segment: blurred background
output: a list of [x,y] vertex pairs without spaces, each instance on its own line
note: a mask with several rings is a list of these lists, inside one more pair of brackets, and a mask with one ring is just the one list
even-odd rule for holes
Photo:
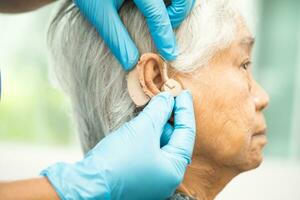
[[[46,33],[51,14],[57,5],[54,4],[30,13],[14,15],[8,15],[0,14],[0,66],[2,78],[2,96],[0,104],[0,180],[10,180],[37,176],[42,169],[53,163],[60,161],[70,162],[83,158],[76,133],[70,119],[70,106],[68,101],[61,92],[51,81],[48,74],[48,69],[46,41]],[[265,149],[265,159],[263,163],[258,169],[244,173],[234,179],[216,199],[221,200],[239,199],[248,200],[280,200],[284,199],[300,200],[300,192],[299,188],[300,180],[300,12],[300,0],[241,0],[241,4],[256,38],[254,57],[254,72],[257,79],[270,95],[271,99],[269,107],[266,112],[268,127],[268,144]]]

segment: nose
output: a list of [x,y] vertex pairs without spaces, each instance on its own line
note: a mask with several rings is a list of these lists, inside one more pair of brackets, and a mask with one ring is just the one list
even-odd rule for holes
[[254,83],[255,87],[253,87],[254,91],[253,90],[254,94],[254,101],[256,109],[256,111],[261,111],[267,107],[269,103],[269,98],[270,100],[269,96],[265,90],[259,85],[256,82]]

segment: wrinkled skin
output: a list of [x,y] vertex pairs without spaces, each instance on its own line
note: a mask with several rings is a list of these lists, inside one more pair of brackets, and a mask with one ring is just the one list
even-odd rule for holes
[[[269,97],[253,78],[249,62],[251,59],[251,52],[253,43],[251,34],[245,25],[242,22],[238,29],[237,37],[230,47],[217,53],[208,65],[203,67],[192,73],[184,73],[176,72],[175,77],[181,83],[184,88],[191,90],[193,95],[195,112],[197,133],[192,164],[187,171],[183,185],[192,190],[195,196],[202,196],[203,199],[213,199],[216,194],[235,176],[241,172],[255,168],[259,166],[263,159],[262,150],[267,141],[265,133],[266,125],[262,111],[268,105]],[[202,182],[205,187],[200,186],[199,181]],[[207,177],[203,173],[211,174]],[[218,181],[214,180],[209,179],[218,179]]]
[[[267,106],[270,98],[254,79],[251,70],[251,53],[254,42],[253,38],[242,18],[238,23],[236,35],[234,40],[228,48],[216,52],[208,64],[204,66],[200,66],[197,70],[190,73],[183,72],[179,72],[170,67],[168,69],[168,76],[178,81],[184,89],[189,89],[192,93],[196,119],[196,138],[191,165],[187,169],[183,182],[178,190],[192,196],[202,199],[213,199],[226,185],[232,178],[245,171],[258,167],[263,160],[262,150],[267,141],[266,136],[266,123],[262,112]],[[157,55],[153,53],[149,53],[143,56],[142,62],[139,62],[138,79],[142,87],[141,92],[153,97],[160,92],[165,80],[163,76],[164,61]]]

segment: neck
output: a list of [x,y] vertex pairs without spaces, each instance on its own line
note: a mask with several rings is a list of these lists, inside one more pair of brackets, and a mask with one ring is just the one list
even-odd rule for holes
[[180,188],[181,192],[187,193],[187,195],[194,197],[201,200],[213,200],[216,196],[235,176],[239,174],[239,172],[235,170],[224,167],[219,166],[216,164],[211,163],[206,160],[200,160],[196,159],[187,169],[184,179],[183,183],[182,183]]

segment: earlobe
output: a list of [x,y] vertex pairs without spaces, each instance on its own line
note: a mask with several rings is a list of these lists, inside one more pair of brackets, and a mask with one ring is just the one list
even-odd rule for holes
[[142,55],[138,63],[135,68],[128,74],[127,79],[127,83],[128,91],[132,100],[136,105],[138,107],[145,105],[150,99],[162,91],[166,91],[170,92],[173,96],[177,96],[181,92],[182,88],[178,82],[173,79],[169,79],[168,74],[168,67],[165,61],[161,57],[156,54],[152,53],[148,53]]

